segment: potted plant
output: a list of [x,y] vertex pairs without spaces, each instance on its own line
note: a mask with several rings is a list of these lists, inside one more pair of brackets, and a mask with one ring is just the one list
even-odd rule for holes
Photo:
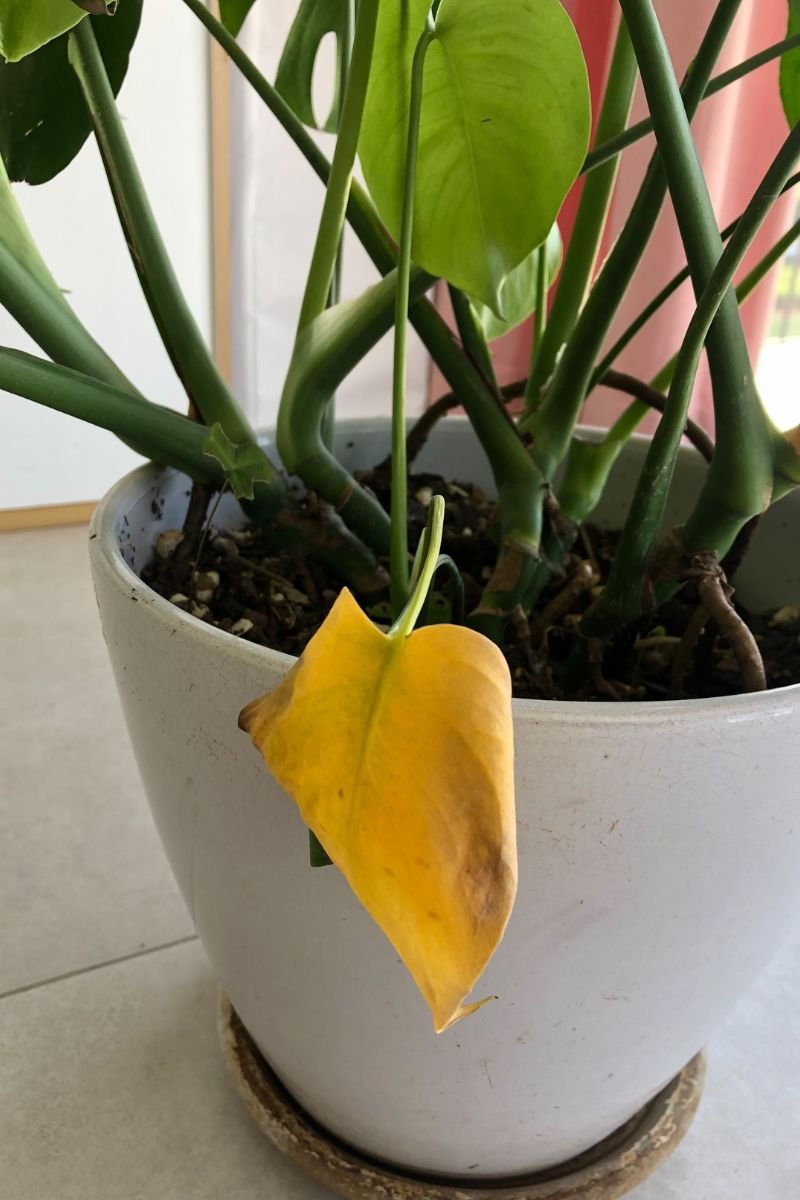
[[[183,0],[251,83],[327,188],[275,436],[257,437],[214,366],[170,268],[114,101],[140,21],[141,0],[0,4],[0,151],[0,299],[52,361],[0,349],[0,387],[108,429],[151,460],[101,502],[90,538],[102,622],[141,772],[169,859],[230,1003],[224,1022],[242,1088],[277,1143],[346,1195],[416,1186],[427,1195],[496,1186],[533,1196],[621,1195],[673,1146],[699,1096],[699,1070],[684,1068],[780,940],[798,898],[795,781],[800,761],[796,540],[800,431],[778,432],[758,400],[738,306],[800,232],[795,226],[733,291],[734,272],[800,157],[797,8],[781,44],[714,76],[739,0],[720,0],[683,83],[678,85],[651,0],[619,0],[623,18],[590,152],[587,78],[578,38],[558,0],[372,0],[302,0],[273,86],[235,41],[251,2],[226,0],[220,21],[198,0]],[[81,325],[35,248],[5,178],[41,183],[63,168],[92,129],[98,140],[117,210],[148,302],[190,401],[184,417],[141,395]],[[739,220],[720,234],[689,129],[702,98],[778,57],[790,133]],[[688,264],[610,350],[606,337],[668,192],[680,225]],[[622,374],[613,365],[626,343],[688,275],[698,303],[673,359],[651,384]],[[372,346],[394,328],[393,400],[380,421],[335,422],[335,389]],[[650,166],[616,244],[595,270],[620,152],[653,128],[657,141]],[[405,337],[409,319],[453,390],[408,431],[404,408]],[[326,32],[337,33],[340,71],[331,162],[312,139],[311,77],[317,48]],[[511,388],[497,386],[488,339],[534,314],[535,334],[529,377]],[[381,280],[356,301],[338,301],[337,264],[346,222],[373,258]],[[601,381],[631,395],[630,407],[608,432],[577,428],[584,400]],[[702,350],[711,365],[716,423],[714,444],[687,416]],[[574,230],[562,258],[556,215],[578,173],[586,174]],[[457,330],[453,333],[426,296],[436,278],[448,282]],[[648,121],[627,126],[637,76],[650,103]],[[651,410],[662,414],[652,440],[634,434]],[[613,1155],[644,1129],[637,1155]],[[359,153],[368,191],[351,177]],[[732,601],[733,574],[748,608]],[[467,417],[437,420],[458,404]]]

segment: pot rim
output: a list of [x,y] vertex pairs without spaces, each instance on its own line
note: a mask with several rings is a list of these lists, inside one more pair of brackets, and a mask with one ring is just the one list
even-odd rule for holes
[[[116,515],[120,510],[127,511],[147,494],[156,478],[168,472],[178,475],[178,471],[151,463],[146,463],[122,477],[98,503],[91,521],[89,533],[90,554],[96,570],[102,569],[121,591],[127,593],[132,600],[147,604],[156,620],[189,638],[203,643],[252,668],[266,667],[285,672],[297,661],[294,656],[246,641],[205,623],[175,606],[144,583],[124,559],[114,529]],[[774,716],[788,715],[794,712],[800,699],[800,683],[759,692],[707,698],[652,701],[567,701],[532,699],[512,699],[512,710],[515,721],[567,723],[571,725],[601,726],[667,722],[695,723],[698,719],[733,722],[761,718],[771,709]],[[350,426],[363,424],[355,420]]]

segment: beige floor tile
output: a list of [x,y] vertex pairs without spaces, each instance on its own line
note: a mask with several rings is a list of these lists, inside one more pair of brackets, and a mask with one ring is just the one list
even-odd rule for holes
[[89,571],[85,527],[0,534],[0,993],[189,935],[192,926],[171,878],[142,791],[105,652]]
[[[0,1194],[4,1200],[326,1200],[329,1194],[310,1182],[266,1142],[251,1123],[227,1082],[215,1034],[216,988],[199,944],[193,943],[78,976],[0,1001]],[[800,1184],[800,1043],[796,1001],[800,979],[800,946],[788,948],[745,999],[712,1045],[712,1067],[706,1096],[694,1128],[674,1157],[632,1195],[632,1200],[794,1200]]]
[[662,1169],[633,1194],[636,1200],[795,1200],[800,1194],[800,932],[783,950],[744,997],[710,1045],[708,1083],[698,1116],[683,1145]]
[[216,987],[199,944],[195,943],[98,970],[0,1001],[0,1194],[4,1200],[301,1200],[326,1200],[328,1193],[312,1185],[264,1140],[244,1111],[227,1080],[216,1038]]

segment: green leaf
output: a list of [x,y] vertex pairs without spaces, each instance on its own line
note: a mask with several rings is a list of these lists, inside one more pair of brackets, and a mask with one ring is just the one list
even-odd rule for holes
[[[800,119],[800,47],[783,55],[780,64],[780,92],[784,110],[791,127]],[[788,0],[788,21],[787,36],[793,36],[800,33],[800,0]]]
[[562,259],[563,245],[558,225],[554,223],[544,244],[536,249],[507,275],[500,288],[500,302],[504,316],[500,319],[486,306],[479,301],[472,301],[473,310],[487,340],[493,340],[515,328],[530,316],[536,309],[536,284],[540,254],[545,253],[547,284],[549,288],[559,271]]
[[226,434],[219,422],[211,426],[209,435],[203,445],[204,454],[216,460],[221,465],[230,488],[237,499],[254,500],[254,486],[256,482],[269,482],[273,477],[263,451],[254,442],[234,443]]
[[[65,168],[77,154],[91,131],[91,123],[78,82],[68,61],[69,34],[63,34],[19,62],[0,64],[0,151],[11,179],[36,184],[46,182]],[[115,16],[89,16],[115,94],[119,91],[127,71],[130,51],[139,28],[143,0],[121,0]],[[82,20],[82,15],[70,0],[63,3]]]
[[326,35],[335,33],[339,46],[346,35],[348,8],[348,0],[302,0],[285,44],[275,81],[276,89],[297,115],[307,126],[336,132],[339,102],[338,89],[333,101],[331,111],[323,125],[318,124],[313,108],[312,87],[314,67],[321,42]]
[[219,5],[220,18],[222,23],[232,36],[237,37],[255,0],[220,0]]
[[0,55],[10,62],[15,62],[34,52],[80,22],[86,16],[69,0],[0,0]]
[[[436,37],[426,56],[417,177],[413,257],[428,272],[442,277],[502,315],[499,294],[504,277],[544,241],[583,160],[590,132],[590,107],[586,67],[574,27],[556,0],[442,0],[436,20]],[[382,217],[395,239],[399,233],[407,133],[411,60],[429,8],[429,0],[382,0],[360,150],[367,185]]]

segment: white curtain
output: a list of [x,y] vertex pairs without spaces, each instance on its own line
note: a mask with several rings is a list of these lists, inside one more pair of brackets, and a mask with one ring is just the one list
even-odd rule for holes
[[[298,312],[324,190],[304,158],[246,82],[233,70],[232,84],[233,264],[234,387],[253,422],[264,427],[273,424],[291,351]],[[391,339],[388,335],[366,358],[342,387],[336,406],[340,415],[371,416],[390,413],[391,375]],[[269,79],[273,81],[282,48],[299,0],[271,0],[270,4],[254,5],[240,36],[245,49]],[[343,293],[346,298],[354,296],[379,277],[354,235],[347,231]],[[422,411],[427,393],[428,367],[425,351],[412,333],[409,338],[409,413]],[[327,113],[334,84],[333,49],[327,38],[322,47],[315,80],[315,95],[320,97],[319,109]],[[331,135],[315,134],[329,158],[334,148]]]

